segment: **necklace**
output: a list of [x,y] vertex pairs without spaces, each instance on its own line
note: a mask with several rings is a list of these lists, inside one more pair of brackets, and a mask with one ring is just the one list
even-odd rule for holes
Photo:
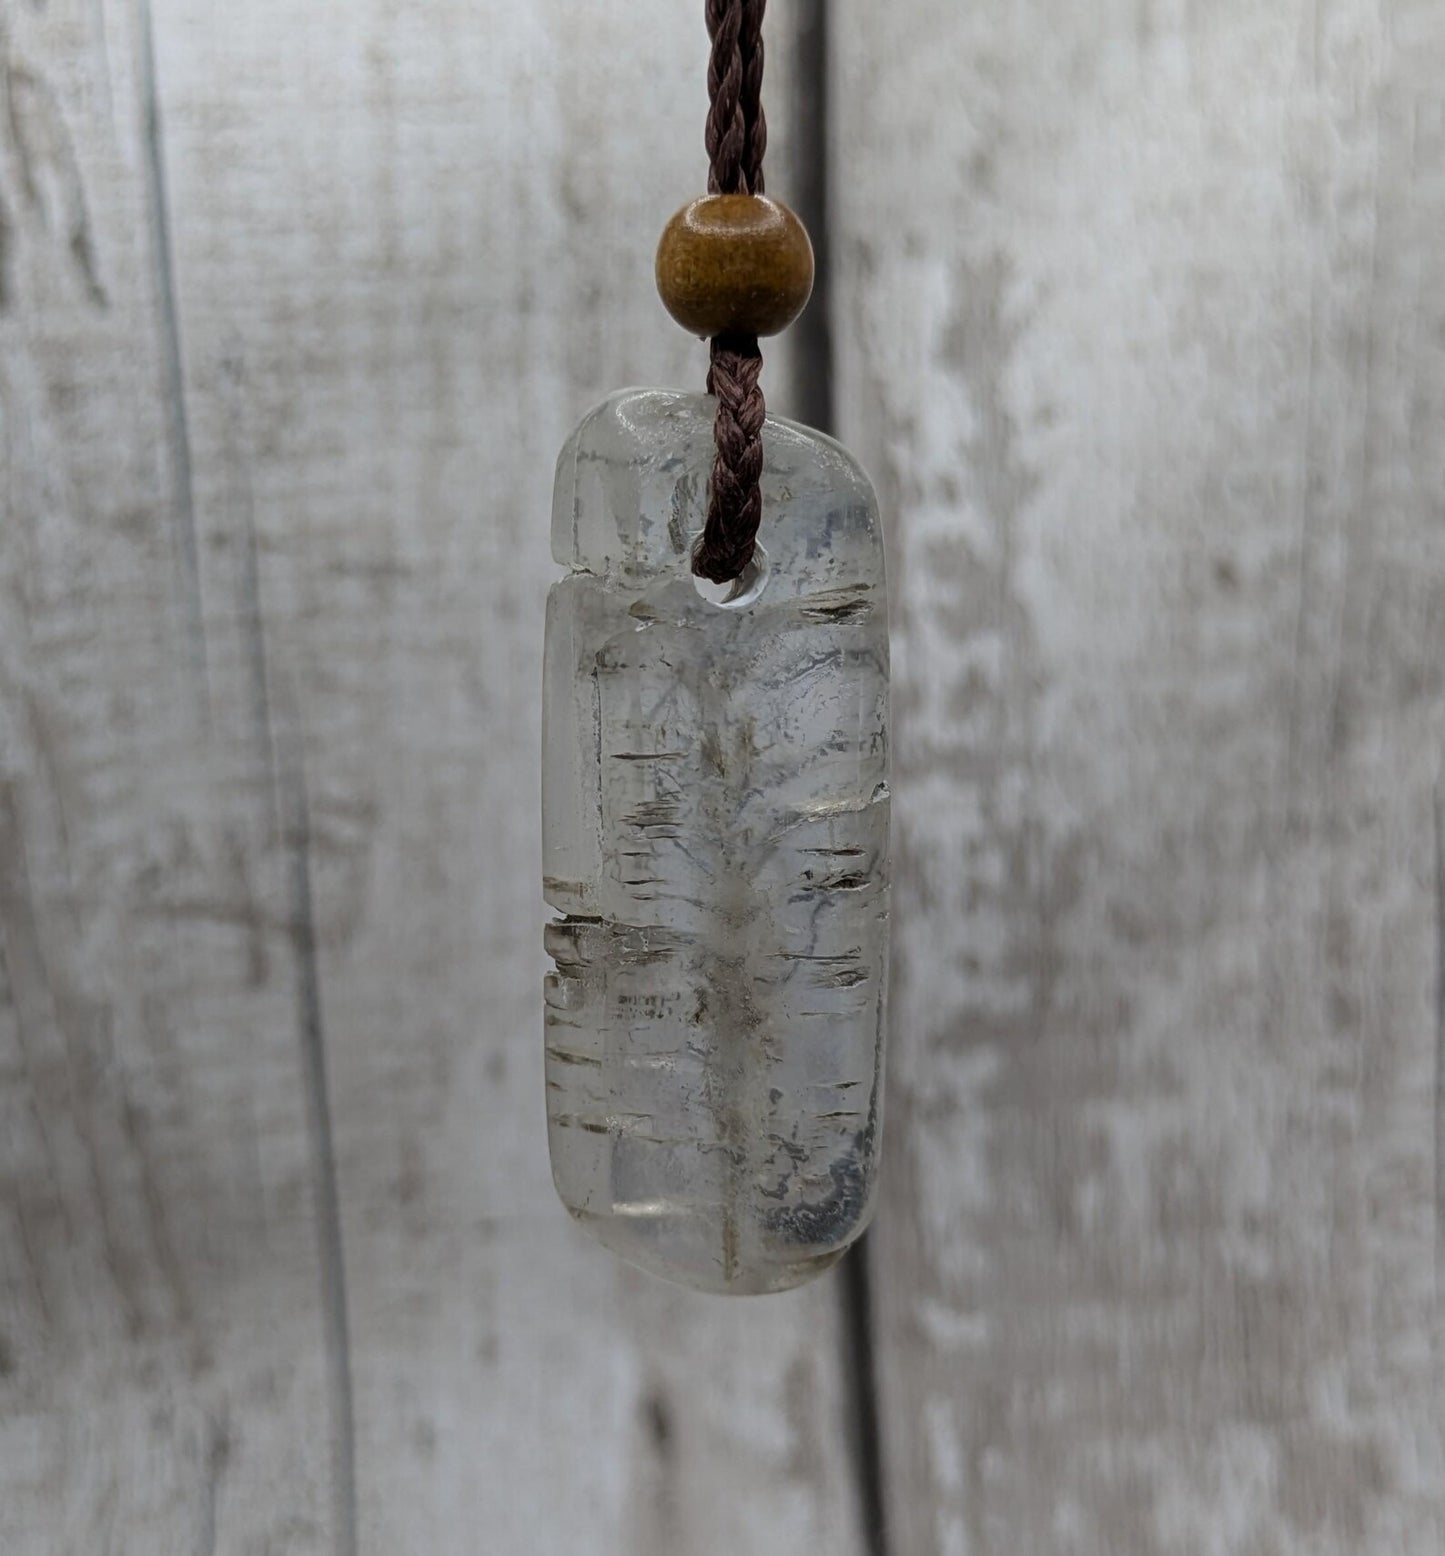
[[660,296],[675,320],[712,343],[707,394],[635,389],[614,395],[584,418],[559,456],[553,511],[553,557],[569,571],[550,591],[546,632],[543,758],[544,898],[559,917],[546,927],[546,1085],[550,1151],[557,1190],[571,1215],[622,1258],[695,1289],[740,1294],[787,1290],[833,1266],[870,1219],[880,1140],[889,911],[888,638],[882,533],[875,493],[855,460],[821,433],[765,414],[759,340],[788,327],[812,292],[813,250],[799,218],[764,193],[763,0],[708,0],[710,194],[683,207],[666,227],[655,261]]

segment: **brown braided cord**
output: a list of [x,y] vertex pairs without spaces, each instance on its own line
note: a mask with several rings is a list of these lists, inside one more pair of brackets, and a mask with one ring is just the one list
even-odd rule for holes
[[[693,555],[693,573],[722,585],[740,576],[752,558],[762,515],[760,484],[763,465],[762,432],[767,410],[759,381],[762,359],[757,337],[734,335],[713,338],[707,391],[716,396],[715,457],[706,527]],[[761,99],[764,51],[761,29],[767,0],[706,0],[706,22],[713,45],[708,74],[710,105],[705,138],[710,161],[709,192],[761,195],[764,191],[763,161],[768,138]]]

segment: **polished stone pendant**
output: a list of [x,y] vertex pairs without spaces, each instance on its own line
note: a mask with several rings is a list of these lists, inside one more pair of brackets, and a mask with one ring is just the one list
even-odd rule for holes
[[734,585],[712,586],[693,578],[690,550],[703,525],[713,450],[713,401],[697,394],[627,390],[585,418],[559,458],[553,517],[553,555],[569,571],[549,595],[544,702],[544,897],[558,915],[544,936],[556,969],[546,980],[546,1087],[552,1171],[560,1197],[575,1218],[621,1257],[667,1278],[708,1292],[759,1293],[791,1288],[831,1267],[863,1230],[871,1214],[880,1141],[889,910],[888,641],[883,546],[876,499],[862,470],[837,444],[800,426],[769,418],[764,431],[764,527],[753,565]]

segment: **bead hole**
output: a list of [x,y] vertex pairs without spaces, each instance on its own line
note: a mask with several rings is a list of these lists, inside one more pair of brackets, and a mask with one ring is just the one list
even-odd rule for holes
[[722,609],[742,609],[755,603],[766,587],[769,577],[769,561],[763,546],[755,544],[753,555],[738,578],[719,584],[694,573],[692,580],[697,593],[706,602]]

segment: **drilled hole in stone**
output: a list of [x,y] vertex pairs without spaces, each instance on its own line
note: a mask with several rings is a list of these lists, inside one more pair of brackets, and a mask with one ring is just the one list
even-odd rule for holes
[[693,584],[700,597],[712,605],[726,609],[742,609],[756,602],[766,587],[770,574],[768,556],[763,546],[755,544],[753,556],[738,578],[719,585],[698,575],[693,575]]

